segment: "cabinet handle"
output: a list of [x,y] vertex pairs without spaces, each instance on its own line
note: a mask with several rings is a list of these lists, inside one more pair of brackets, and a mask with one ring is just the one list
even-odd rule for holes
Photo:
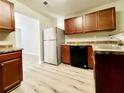
[[5,66],[3,65],[5,64],[1,64],[1,67]]

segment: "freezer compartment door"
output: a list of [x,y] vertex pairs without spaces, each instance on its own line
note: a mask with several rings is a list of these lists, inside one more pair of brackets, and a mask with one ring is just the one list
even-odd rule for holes
[[44,62],[52,64],[57,65],[57,52],[56,45],[56,41],[44,41]]
[[45,29],[43,33],[44,40],[55,40],[56,39],[56,35],[57,31],[56,28],[47,28],[49,29]]

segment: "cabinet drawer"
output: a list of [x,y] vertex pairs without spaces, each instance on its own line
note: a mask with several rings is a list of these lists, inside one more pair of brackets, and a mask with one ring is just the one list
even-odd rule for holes
[[22,55],[21,51],[17,51],[19,52],[15,52],[3,54],[0,55],[0,62],[5,61],[16,58],[18,58],[22,57]]

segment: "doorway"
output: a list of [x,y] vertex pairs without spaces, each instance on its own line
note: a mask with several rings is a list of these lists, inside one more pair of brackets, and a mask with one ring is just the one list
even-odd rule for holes
[[30,17],[16,12],[15,15],[15,25],[16,29],[15,33],[16,37],[16,47],[21,48],[23,48],[23,56],[24,62],[28,62],[33,64],[34,63],[39,63],[41,58],[40,57],[40,53],[41,55],[40,50],[40,23],[38,19],[35,19]]

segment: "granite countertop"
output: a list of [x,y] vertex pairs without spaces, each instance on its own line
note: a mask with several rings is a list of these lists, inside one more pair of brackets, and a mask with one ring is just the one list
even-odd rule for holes
[[120,55],[124,55],[124,46],[99,46],[95,47],[91,45],[87,44],[61,44],[64,45],[77,46],[92,46],[93,48],[94,53],[97,54],[109,54]]
[[94,52],[96,54],[109,54],[120,55],[124,55],[124,49],[95,49]]
[[120,55],[124,55],[124,46],[119,46],[115,45],[117,46],[99,46],[95,48],[94,49],[95,54],[109,54]]
[[75,46],[93,46],[89,44],[62,44],[60,45],[64,45]]
[[6,53],[13,52],[21,50],[24,50],[21,48],[6,48],[4,49],[0,49],[0,54],[2,54]]

